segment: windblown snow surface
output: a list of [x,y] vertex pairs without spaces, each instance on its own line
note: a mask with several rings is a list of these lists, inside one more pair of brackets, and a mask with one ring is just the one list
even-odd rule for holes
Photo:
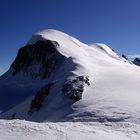
[[[15,93],[25,100],[19,103],[13,101],[12,108],[6,108],[6,98],[0,110],[5,111],[0,116],[0,139],[13,140],[20,138],[24,140],[28,139],[55,140],[94,140],[102,140],[106,139],[111,140],[140,140],[140,127],[139,123],[140,119],[140,85],[139,87],[140,79],[140,68],[130,63],[119,56],[110,48],[104,44],[98,43],[87,45],[68,35],[59,31],[53,30],[45,30],[41,32],[35,33],[29,41],[28,44],[33,44],[40,40],[48,40],[57,41],[59,44],[58,51],[67,58],[59,69],[53,73],[51,77],[45,80],[38,79],[34,80],[30,77],[20,73],[13,78],[11,75],[11,70],[1,77],[0,82],[2,86],[7,85],[11,86],[16,84],[16,87],[13,87],[16,92],[17,84],[21,86],[24,92],[20,95],[20,93]],[[77,76],[89,76],[90,86],[86,85],[81,100],[74,102],[62,96],[62,86],[68,79],[72,79]],[[55,83],[48,97],[47,96],[40,111],[36,112],[29,116],[28,113],[33,96],[25,99],[24,93],[26,94],[27,86],[30,91],[30,96],[35,94],[42,85],[52,81],[56,82]],[[1,97],[4,93],[0,92]],[[7,101],[11,99],[8,97]],[[32,88],[30,88],[31,84]],[[19,99],[13,98],[17,100]],[[11,120],[4,120],[9,119]]]

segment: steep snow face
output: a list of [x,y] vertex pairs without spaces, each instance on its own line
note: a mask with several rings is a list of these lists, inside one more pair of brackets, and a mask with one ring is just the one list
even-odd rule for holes
[[[11,66],[10,70],[6,73],[0,77],[0,92],[1,90],[0,97],[0,109],[1,111],[5,111],[16,105],[27,98],[28,97],[35,94],[40,88],[52,79],[54,79],[55,75],[51,75],[52,72],[57,73],[58,70],[60,66],[56,66],[56,62],[58,65],[58,61],[64,65],[68,65],[70,66],[65,66],[67,70],[65,70],[65,74],[59,74],[63,72],[63,68],[61,68],[61,72],[57,75],[60,75],[65,78],[61,78],[65,80],[68,74],[69,76],[70,70],[72,74],[72,71],[78,63],[77,62],[73,63],[73,61],[76,61],[76,56],[80,57],[81,55],[78,56],[77,52],[79,51],[79,47],[78,45],[82,44],[82,43],[74,38],[61,32],[54,30],[45,30],[45,31],[38,33],[34,34],[30,41],[26,44],[26,46],[20,49],[16,59]],[[80,48],[81,53],[82,52],[84,52],[82,48]],[[67,59],[65,62],[60,60],[64,60],[66,57]],[[52,50],[53,53],[48,53]],[[7,102],[7,104],[5,107],[5,102]],[[51,44],[51,46],[49,42],[53,42]],[[48,45],[49,43],[49,47],[47,47]],[[43,44],[45,43],[46,45]],[[56,47],[55,49],[53,48]]]
[[37,42],[39,40],[52,40],[58,42],[61,47],[57,49],[61,52],[61,53],[68,57],[77,57],[81,54],[76,52],[78,51],[78,50],[82,52],[83,52],[83,47],[87,46],[86,44],[82,43],[78,40],[73,37],[66,34],[62,32],[56,30],[48,29],[49,30],[44,30],[40,32],[38,32],[34,34],[33,34],[32,38],[28,41],[28,44],[33,44]]
[[[140,103],[139,105],[140,100],[139,96],[140,86],[139,88],[140,78],[137,76],[140,75],[140,68],[131,64],[126,62],[107,46],[103,44],[96,44],[91,46],[87,45],[68,35],[64,33],[54,30],[45,30],[41,32],[35,33],[27,45],[32,45],[39,41],[49,40],[56,41],[59,45],[58,49],[57,47],[58,52],[66,58],[60,67],[49,78],[43,81],[45,86],[53,81],[53,85],[47,94],[41,93],[41,99],[36,101],[39,102],[39,107],[34,108],[36,112],[28,113],[32,107],[31,105],[36,98],[34,96],[21,103],[21,104],[2,114],[0,117],[9,119],[14,118],[25,119],[33,121],[71,121],[83,121],[114,122],[126,121],[131,122],[139,123],[139,119],[140,113],[139,114]],[[74,99],[75,99],[75,93],[78,94],[80,93],[78,100],[71,100],[71,99],[64,96],[63,91],[63,87],[68,83],[73,83],[68,87],[72,87],[74,95]],[[75,80],[77,83],[77,77],[88,77],[89,81],[89,85],[86,84],[75,84]],[[40,96],[40,92],[39,87],[36,91]],[[80,85],[81,87],[75,87],[76,85]],[[70,98],[71,96],[71,92],[66,91],[70,94]]]
[[[35,94],[39,88],[43,86],[48,81],[46,81],[51,75],[53,73],[58,69],[66,58],[66,57],[59,53],[57,49],[59,46],[58,42],[47,40],[41,40],[32,45],[27,45],[19,49],[17,56],[15,60],[12,64],[9,71],[1,77],[0,78],[0,110],[5,112],[8,108],[9,109],[24,100],[28,97]],[[6,106],[5,107],[5,102],[7,102]]]

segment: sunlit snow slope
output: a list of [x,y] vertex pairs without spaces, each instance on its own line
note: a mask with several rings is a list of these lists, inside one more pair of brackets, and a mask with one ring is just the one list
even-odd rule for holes
[[[118,56],[113,50],[104,44],[98,43],[90,45],[85,44],[70,36],[66,34],[59,31],[53,30],[44,30],[44,31],[36,33],[31,38],[28,43],[30,45],[34,44],[38,41],[42,41],[47,40],[56,41],[59,45],[57,49],[59,53],[65,57],[65,59],[59,68],[58,68],[52,73],[50,77],[42,80],[39,78],[32,79],[30,76],[20,72],[13,76],[11,75],[10,71],[0,78],[0,84],[6,86],[8,83],[8,86],[14,84],[19,84],[22,88],[24,92],[22,94],[18,92],[17,96],[12,93],[12,89],[10,90],[11,92],[9,96],[13,94],[14,98],[8,109],[5,109],[6,103],[9,99],[8,95],[4,98],[1,110],[7,111],[1,114],[1,118],[5,118],[9,119],[13,118],[24,119],[34,121],[87,121],[110,122],[120,122],[122,121],[139,123],[140,115],[140,93],[139,95],[140,87],[139,85],[140,81],[140,68],[136,66],[131,64],[127,61]],[[87,76],[89,80],[90,85],[84,84],[84,90],[80,99],[81,100],[72,100],[64,96],[62,92],[63,87],[67,80],[68,81],[74,79],[79,76]],[[43,85],[50,83],[51,81],[55,85],[53,85],[47,96],[43,101],[42,106],[39,110],[34,112],[30,115],[29,111],[31,107],[31,103],[35,96],[34,96]],[[18,97],[22,97],[22,102],[13,102],[19,98]],[[0,93],[0,96],[4,96],[6,91]],[[30,92],[27,97],[23,97],[28,93],[26,92]],[[18,86],[16,86],[14,90],[16,90]],[[30,94],[32,97],[28,98]],[[4,88],[2,86],[0,89]]]

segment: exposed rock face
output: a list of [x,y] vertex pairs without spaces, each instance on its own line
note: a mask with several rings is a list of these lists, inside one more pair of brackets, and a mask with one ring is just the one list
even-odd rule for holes
[[122,57],[127,60],[128,60],[127,56],[123,54],[122,53]]
[[44,79],[50,76],[50,75],[55,69],[59,67],[65,58],[62,54],[59,53],[57,49],[59,46],[59,45],[56,41],[46,40],[42,40],[38,41],[34,44],[29,44],[24,47],[20,49],[19,50],[17,56],[15,60],[12,64],[11,67],[13,70],[13,74],[14,76],[17,72],[22,71],[26,73],[31,75],[34,78],[39,77],[42,79]]
[[76,78],[65,83],[63,87],[62,92],[64,96],[69,98],[74,101],[78,101],[82,98],[82,94],[84,90],[84,86],[85,84],[90,85],[88,76],[84,77],[86,76],[80,76],[76,77]]
[[140,66],[140,58],[135,58],[133,62],[134,64]]
[[30,116],[33,112],[38,111],[39,111],[42,106],[43,103],[46,97],[49,95],[50,89],[54,84],[55,83],[50,83],[46,85],[38,91],[31,103],[30,107],[30,111],[29,109],[28,113]]

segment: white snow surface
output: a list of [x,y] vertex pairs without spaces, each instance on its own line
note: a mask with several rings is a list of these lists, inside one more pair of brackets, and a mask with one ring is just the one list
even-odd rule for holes
[[126,123],[112,124],[102,124],[90,122],[77,122],[73,123],[73,122],[54,123],[50,122],[46,123],[40,123],[30,122],[22,120],[10,120],[6,121],[4,120],[0,120],[0,140],[19,140],[17,139],[24,140],[106,140],[104,139],[111,140],[139,140],[140,138],[140,127],[133,124],[131,125]]
[[[128,140],[133,139],[135,140],[140,139],[139,133],[140,107],[140,68],[126,61],[118,56],[114,51],[104,44],[98,43],[90,45],[82,43],[73,37],[59,31],[49,29],[34,34],[27,44],[32,44],[39,40],[50,40],[57,41],[59,44],[58,51],[68,58],[65,61],[62,66],[45,82],[56,81],[48,97],[46,98],[40,111],[36,112],[31,116],[26,113],[29,111],[31,101],[33,97],[29,98],[25,101],[6,112],[1,114],[0,118],[11,119],[14,113],[16,119],[22,119],[20,120],[11,120],[8,121],[0,120],[0,138],[15,139],[19,135],[23,135],[23,139],[51,139],[55,140],[56,139],[69,140],[74,139],[79,140],[86,139],[90,140],[91,139],[102,140],[106,139],[111,140]],[[74,102],[62,96],[62,87],[66,80],[81,75],[89,76],[90,82],[90,86],[86,86],[81,100],[77,102]],[[22,120],[29,120],[34,122],[23,121]],[[107,123],[107,126],[100,123]],[[1,134],[5,132],[5,136]],[[42,123],[35,123],[37,122],[44,122]],[[6,133],[5,130],[9,130]],[[17,130],[19,132],[15,134]]]
[[119,58],[119,56],[110,48],[106,45],[102,43],[93,43],[95,44],[91,44],[89,45],[95,48],[96,48],[104,53],[105,53],[110,56],[115,58]]

